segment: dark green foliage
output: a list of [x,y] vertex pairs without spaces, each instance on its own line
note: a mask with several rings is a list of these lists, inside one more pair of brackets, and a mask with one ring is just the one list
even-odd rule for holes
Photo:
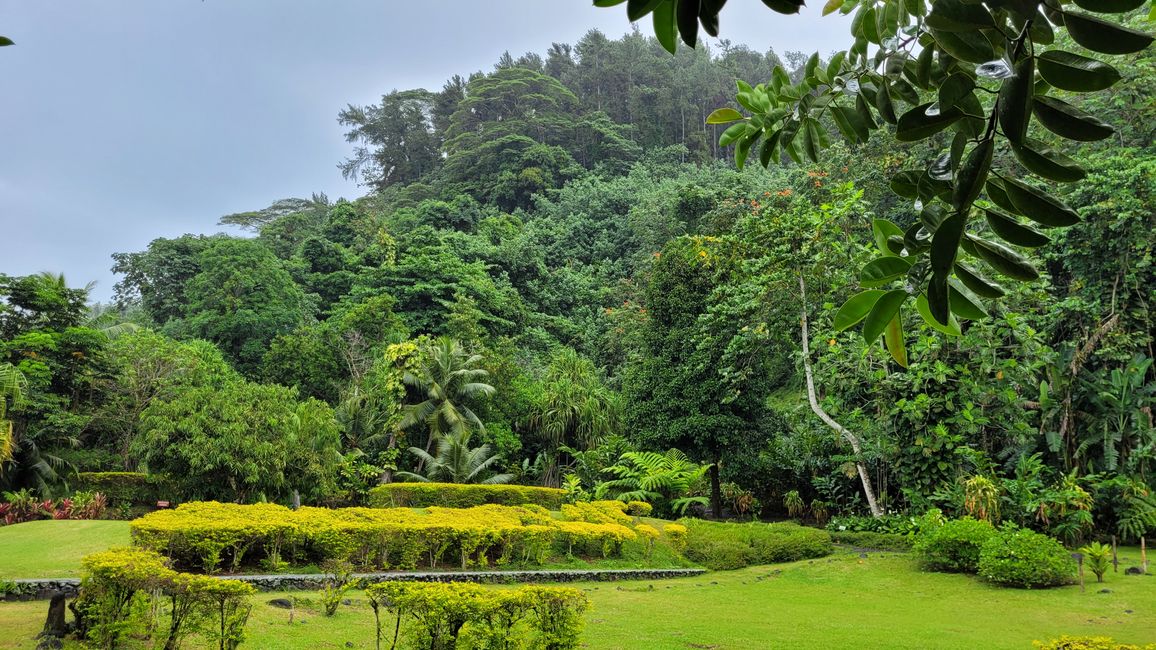
[[981,549],[997,532],[990,523],[965,517],[961,519],[947,521],[943,525],[923,531],[917,536],[914,548],[925,568],[933,571],[977,573]]
[[979,557],[978,572],[982,578],[1004,586],[1028,588],[1053,587],[1071,583],[1076,572],[1076,564],[1069,551],[1053,538],[1026,529],[1006,528],[989,539],[983,546]]
[[739,524],[710,522],[696,519],[683,519],[678,522],[687,527],[685,557],[712,570],[730,570],[752,565],[794,561],[825,556],[832,552],[832,539],[825,531],[789,523],[770,524],[758,523]]
[[828,531],[834,544],[850,546],[856,548],[904,552],[912,549],[914,542],[912,536],[888,533],[841,531]]
[[157,500],[169,500],[170,494],[163,477],[136,472],[82,472],[75,475],[74,487],[78,491],[102,493],[107,497],[110,505],[115,508],[123,504],[135,506],[154,506]]
[[432,506],[464,508],[487,504],[510,505],[534,504],[552,510],[559,510],[565,498],[565,492],[559,489],[514,485],[469,485],[442,483],[392,483],[373,488],[369,492],[368,506],[377,508],[400,507],[422,508]]

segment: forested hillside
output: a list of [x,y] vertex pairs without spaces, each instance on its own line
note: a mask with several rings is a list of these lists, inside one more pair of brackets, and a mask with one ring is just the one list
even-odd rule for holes
[[[1152,51],[1114,61],[1126,79],[1110,91],[1068,100],[1118,128],[1112,139],[1078,146],[1089,177],[1063,191],[1084,222],[1052,231],[1028,255],[1045,273],[1034,283],[1000,279],[1005,297],[952,336],[931,327],[916,313],[904,314],[909,365],[902,369],[882,347],[831,326],[837,307],[860,287],[860,271],[876,247],[872,219],[886,218],[905,228],[919,219],[917,209],[886,185],[891,172],[933,160],[951,143],[944,133],[912,146],[880,135],[854,147],[835,146],[818,163],[737,169],[706,116],[733,98],[736,79],[768,80],[777,64],[803,76],[806,57],[730,45],[669,53],[638,31],[615,41],[592,31],[575,44],[498,60],[491,71],[454,76],[440,89],[391,89],[378,103],[340,111],[352,152],[339,166],[368,192],[357,199],[291,198],[219,220],[245,235],[192,234],[113,254],[117,304],[89,307],[87,292],[54,275],[1,278],[0,368],[0,436],[0,486],[49,496],[68,493],[77,472],[140,471],[166,475],[181,498],[359,503],[376,483],[405,476],[471,482],[495,478],[609,496],[637,491],[668,510],[714,505],[716,514],[785,514],[818,520],[866,511],[857,460],[889,510],[962,510],[977,478],[1014,485],[1020,510],[1006,518],[1062,535],[1096,526],[1130,536],[1156,525],[1156,428],[1154,213],[1156,194]],[[807,405],[800,316],[807,320],[817,405],[864,442],[860,457]],[[994,279],[1001,271],[976,260],[975,266]],[[1044,142],[1058,139],[1036,125]]]

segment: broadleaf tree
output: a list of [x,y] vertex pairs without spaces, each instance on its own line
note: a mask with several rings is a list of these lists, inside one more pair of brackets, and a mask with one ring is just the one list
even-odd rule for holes
[[[852,15],[852,46],[822,61],[816,52],[806,62],[801,79],[794,81],[783,66],[777,67],[768,81],[753,86],[739,79],[735,99],[744,112],[724,106],[707,117],[708,124],[732,124],[720,136],[720,146],[734,145],[735,163],[741,168],[753,153],[764,167],[785,160],[818,162],[820,151],[831,143],[822,119],[828,118],[851,145],[864,143],[875,130],[888,129],[899,142],[925,141],[942,145],[941,154],[891,177],[892,191],[910,201],[917,217],[907,229],[880,219],[874,225],[880,255],[863,272],[870,275],[880,267],[891,269],[877,284],[848,299],[839,325],[843,330],[863,322],[869,343],[886,335],[887,327],[874,326],[912,300],[927,324],[952,335],[958,331],[958,320],[985,318],[984,300],[998,299],[1004,292],[990,275],[1028,282],[1040,276],[1025,250],[1049,240],[1038,228],[1058,228],[1080,223],[1078,213],[1054,195],[1051,184],[1077,182],[1087,174],[1077,161],[1031,135],[1045,131],[1067,140],[1084,141],[1110,138],[1113,127],[1059,98],[1055,90],[1089,94],[1113,87],[1122,75],[1100,55],[1129,55],[1150,46],[1152,35],[1119,23],[1118,15],[1141,8],[1145,0],[1106,2],[1051,0],[994,0],[984,3],[961,0],[827,0],[823,12]],[[631,22],[651,15],[656,36],[668,51],[676,51],[678,35],[691,48],[697,44],[700,30],[717,37],[724,0],[594,0],[595,7],[625,5]],[[798,13],[802,0],[762,0],[770,9],[785,14]],[[907,351],[893,340],[888,349],[898,364],[907,365]],[[1078,47],[1057,42],[1062,29]]]

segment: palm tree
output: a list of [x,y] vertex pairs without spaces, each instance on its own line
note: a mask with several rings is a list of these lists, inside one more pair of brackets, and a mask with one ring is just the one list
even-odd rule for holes
[[[467,351],[459,341],[446,337],[440,337],[422,347],[418,372],[404,372],[403,382],[424,397],[423,401],[405,407],[400,426],[404,430],[423,423],[428,429],[428,438],[425,450],[427,457],[435,441],[448,434],[467,437],[472,430],[484,430],[483,424],[467,403],[480,397],[494,394],[494,387],[483,381],[488,375],[487,371],[477,367],[483,356]],[[420,456],[419,473],[426,459]]]
[[499,454],[490,454],[491,448],[487,443],[473,449],[469,447],[470,435],[469,430],[440,436],[437,441],[437,455],[433,456],[421,448],[411,447],[409,451],[419,458],[421,464],[428,468],[424,475],[410,472],[398,472],[397,476],[405,480],[421,482],[439,481],[453,483],[471,483],[494,484],[508,483],[514,478],[513,474],[495,474],[483,479],[479,480],[500,458]]
[[20,370],[8,363],[0,363],[0,472],[2,472],[2,465],[13,458],[14,440],[14,423],[7,419],[7,410],[10,399],[14,407],[18,405],[24,400],[24,395],[27,390],[27,380]]
[[604,386],[594,365],[569,347],[554,355],[544,379],[542,396],[533,407],[529,424],[541,437],[544,448],[543,484],[556,488],[560,485],[559,448],[565,445],[587,450],[597,446],[607,436],[619,430],[622,416],[622,404],[618,395]]

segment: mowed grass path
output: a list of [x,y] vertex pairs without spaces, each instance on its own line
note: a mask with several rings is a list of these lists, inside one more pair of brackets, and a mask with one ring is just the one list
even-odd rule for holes
[[130,542],[129,521],[70,521],[42,520],[0,527],[0,579],[60,578],[79,577],[80,561],[85,555],[116,546],[127,546]]
[[[996,588],[968,576],[921,572],[909,555],[887,554],[860,559],[857,554],[842,553],[830,558],[716,573],[680,580],[578,584],[594,601],[586,622],[585,647],[598,650],[712,648],[720,650],[857,648],[964,649],[1031,649],[1033,640],[1044,640],[1064,634],[1113,636],[1121,642],[1156,642],[1156,577],[1108,573],[1106,584],[1089,583],[1085,594],[1077,587],[1031,591]],[[287,611],[269,606],[267,600],[279,596],[317,599],[315,593],[267,594],[258,594],[244,647],[264,650],[373,648],[373,618],[360,593],[350,593],[353,602],[331,620],[317,614],[316,604],[301,603],[290,626]],[[47,603],[0,603],[0,649],[34,648],[31,638],[41,627]],[[1137,560],[1131,550],[1123,558],[1129,565]]]

